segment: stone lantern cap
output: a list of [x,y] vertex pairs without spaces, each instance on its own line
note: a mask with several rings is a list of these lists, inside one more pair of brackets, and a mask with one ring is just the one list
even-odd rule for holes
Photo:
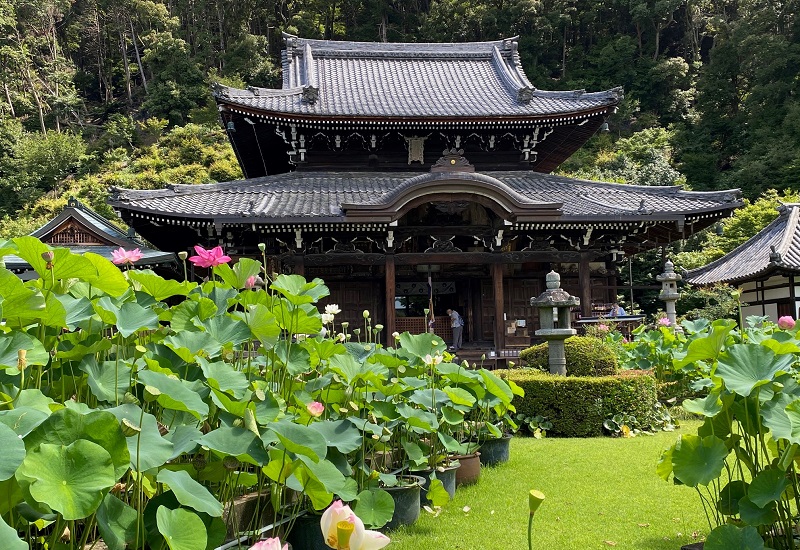
[[560,275],[554,271],[552,271],[546,275],[546,283],[547,289],[537,297],[530,300],[530,305],[536,307],[570,307],[580,305],[580,299],[571,295],[563,289],[560,288]]
[[674,264],[669,260],[667,260],[664,268],[664,272],[656,277],[656,280],[660,282],[676,282],[682,280],[682,276],[674,271]]

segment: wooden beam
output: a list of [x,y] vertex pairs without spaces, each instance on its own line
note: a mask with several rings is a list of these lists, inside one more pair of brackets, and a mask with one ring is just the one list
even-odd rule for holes
[[386,338],[385,342],[387,346],[394,346],[394,340],[392,335],[395,331],[395,284],[395,263],[393,254],[387,254],[385,266],[385,322],[384,322]]
[[590,267],[590,255],[581,252],[579,266],[579,282],[581,306],[581,315],[587,317],[592,315],[592,293]]
[[305,276],[305,264],[304,257],[302,253],[295,253],[294,256],[293,269],[293,273],[298,275]]
[[504,349],[505,345],[504,293],[503,276],[503,265],[500,263],[494,263],[492,266],[492,272],[495,313],[494,333],[494,344],[497,351]]

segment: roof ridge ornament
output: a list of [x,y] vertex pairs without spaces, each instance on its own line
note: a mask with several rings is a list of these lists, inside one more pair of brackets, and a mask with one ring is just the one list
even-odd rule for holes
[[475,172],[475,168],[467,159],[463,157],[464,151],[463,149],[445,149],[442,155],[431,168],[431,172]]

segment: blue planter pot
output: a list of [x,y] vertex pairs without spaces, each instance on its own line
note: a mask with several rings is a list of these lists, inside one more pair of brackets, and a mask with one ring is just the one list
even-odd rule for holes
[[392,519],[381,530],[390,530],[402,525],[410,525],[416,522],[420,514],[420,501],[421,487],[426,480],[421,477],[412,475],[397,477],[404,484],[393,487],[388,487],[383,489],[391,495],[395,504],[395,509]]
[[505,435],[499,439],[488,439],[481,444],[480,451],[480,461],[483,466],[492,466],[509,461],[511,435]]

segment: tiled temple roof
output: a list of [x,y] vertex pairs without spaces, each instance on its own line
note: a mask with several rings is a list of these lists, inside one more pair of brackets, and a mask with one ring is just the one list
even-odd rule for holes
[[283,52],[283,89],[215,87],[215,96],[220,103],[260,112],[288,115],[332,118],[451,119],[455,118],[486,119],[509,117],[515,119],[554,116],[567,121],[570,114],[603,112],[618,104],[622,95],[621,88],[588,94],[582,90],[566,91],[545,91],[534,88],[521,69],[516,38],[487,42],[465,43],[376,43],[312,40],[285,34],[286,48]]
[[778,218],[753,237],[729,253],[708,265],[689,271],[684,278],[689,283],[699,285],[718,283],[737,283],[769,275],[773,272],[800,272],[800,203],[780,205]]
[[294,172],[245,180],[203,185],[173,185],[163,190],[137,190],[115,189],[111,204],[117,209],[178,217],[233,220],[237,219],[244,223],[289,223],[299,220],[346,222],[347,205],[368,206],[386,204],[408,189],[449,181],[476,183],[493,188],[524,208],[536,209],[548,204],[557,210],[557,221],[615,220],[621,221],[673,219],[677,216],[701,215],[708,212],[729,211],[740,204],[738,191],[702,192],[685,191],[677,187],[638,186],[580,180],[528,171],[510,171],[506,172],[462,173],[333,172]]

